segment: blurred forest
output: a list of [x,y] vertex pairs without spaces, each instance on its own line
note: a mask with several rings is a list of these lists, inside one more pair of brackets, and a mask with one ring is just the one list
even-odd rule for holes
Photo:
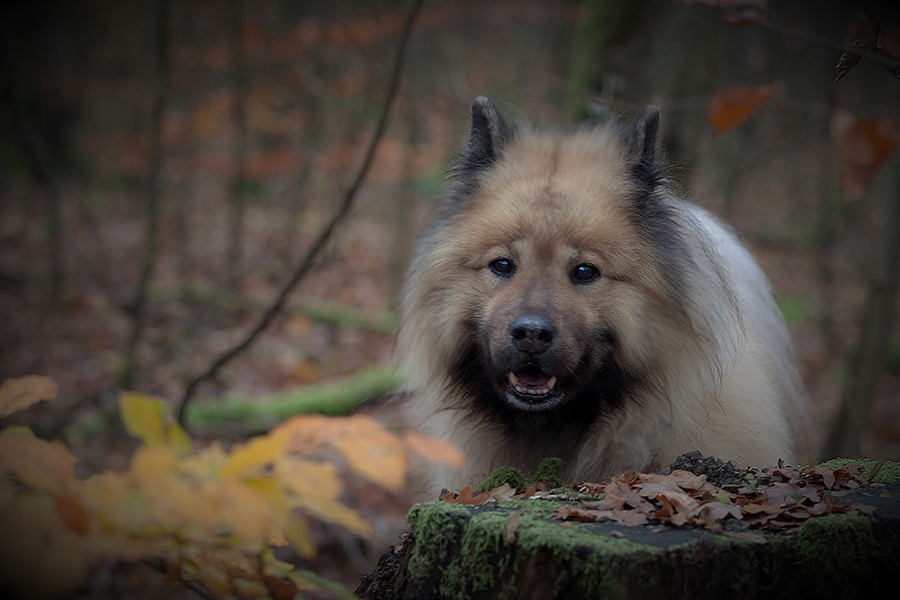
[[[41,0],[17,5],[0,24],[0,379],[46,374],[60,386],[57,398],[2,420],[31,426],[39,437],[65,439],[86,473],[125,466],[135,445],[117,426],[116,395],[124,388],[164,398],[177,410],[189,383],[248,334],[283,289],[354,183],[384,105],[398,43],[410,3],[385,0],[200,0],[184,1]],[[763,22],[736,27],[708,5],[668,0],[426,0],[408,42],[401,82],[371,165],[349,211],[259,338],[195,387],[186,423],[196,440],[239,441],[278,422],[251,407],[274,405],[316,385],[336,382],[344,413],[355,404],[396,432],[407,426],[401,403],[377,401],[397,383],[389,373],[397,298],[413,241],[439,197],[453,155],[463,142],[471,98],[485,93],[508,113],[559,126],[659,104],[665,141],[679,184],[692,200],[732,222],[771,279],[793,335],[810,400],[814,429],[805,457],[816,460],[845,391],[872,290],[893,286],[887,311],[897,323],[895,260],[878,259],[880,231],[900,196],[899,135],[900,83],[884,63],[864,58],[836,83],[834,74],[845,44],[879,37],[883,51],[900,55],[900,13],[887,2],[770,1]],[[410,496],[369,490],[359,502],[378,535],[366,546],[332,530],[321,532],[319,571],[348,583],[368,569],[401,529]],[[859,455],[900,461],[900,335],[881,321],[871,405],[859,442]],[[717,121],[714,102],[735,102],[721,92],[741,86],[753,99],[745,117]],[[238,407],[217,419],[216,406]]]

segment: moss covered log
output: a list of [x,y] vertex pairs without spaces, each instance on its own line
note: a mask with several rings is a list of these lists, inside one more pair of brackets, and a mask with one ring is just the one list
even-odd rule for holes
[[[896,587],[894,569],[900,562],[900,482],[891,478],[870,489],[861,489],[841,498],[842,502],[860,501],[878,508],[872,516],[840,514],[810,518],[796,531],[712,532],[699,527],[648,526],[628,527],[609,522],[578,522],[554,520],[551,515],[559,505],[572,499],[521,500],[473,506],[436,502],[414,506],[408,517],[412,532],[403,543],[384,555],[375,573],[365,576],[356,594],[367,600],[461,599],[632,598],[797,598],[802,597],[869,598]],[[887,463],[884,475],[896,472],[897,463]]]

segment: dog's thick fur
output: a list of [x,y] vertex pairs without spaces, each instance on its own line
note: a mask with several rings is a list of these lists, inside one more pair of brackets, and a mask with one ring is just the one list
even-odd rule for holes
[[660,158],[657,137],[659,110],[650,107],[635,124],[612,123],[561,134],[508,123],[489,99],[480,96],[473,103],[469,137],[440,213],[419,239],[402,300],[398,350],[413,402],[426,432],[452,441],[468,455],[464,473],[437,469],[433,487],[458,488],[479,480],[499,466],[516,466],[530,473],[546,455],[563,458],[567,480],[598,480],[624,468],[640,469],[655,460],[663,464],[693,449],[747,467],[794,460],[790,420],[801,417],[803,398],[789,337],[764,275],[730,230],[706,212],[676,198]]

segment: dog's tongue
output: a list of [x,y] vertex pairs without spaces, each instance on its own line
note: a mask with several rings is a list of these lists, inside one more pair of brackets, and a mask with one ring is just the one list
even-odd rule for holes
[[520,372],[516,374],[518,380],[518,384],[522,386],[531,387],[547,387],[547,383],[550,377],[543,373],[538,373]]
[[535,395],[542,395],[550,392],[554,387],[557,380],[557,376],[550,376],[538,370],[530,369],[525,369],[516,373],[510,372],[508,376],[510,384],[520,392]]

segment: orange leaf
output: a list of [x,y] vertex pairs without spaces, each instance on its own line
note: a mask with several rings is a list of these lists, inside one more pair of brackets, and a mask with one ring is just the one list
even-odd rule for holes
[[407,431],[404,436],[403,441],[405,446],[408,451],[418,455],[430,461],[444,464],[449,466],[454,469],[461,469],[464,464],[464,456],[456,447],[445,441],[425,436],[415,431]]
[[750,118],[766,102],[774,95],[774,86],[761,86],[757,87],[743,86],[736,86],[716,93],[711,100],[707,108],[707,118],[717,133],[723,134]]
[[57,512],[71,529],[79,534],[86,534],[90,528],[90,515],[84,505],[70,495],[55,497],[55,507]]
[[57,384],[50,378],[34,375],[4,380],[0,388],[0,419],[18,411],[25,409],[42,400],[51,400],[56,397],[58,390]]
[[842,192],[849,198],[857,199],[862,196],[868,186],[870,179],[894,149],[900,145],[900,120],[889,118],[883,118],[879,120],[867,120],[857,119],[849,112],[836,108],[832,113],[831,122],[831,135],[835,148],[842,184]]

